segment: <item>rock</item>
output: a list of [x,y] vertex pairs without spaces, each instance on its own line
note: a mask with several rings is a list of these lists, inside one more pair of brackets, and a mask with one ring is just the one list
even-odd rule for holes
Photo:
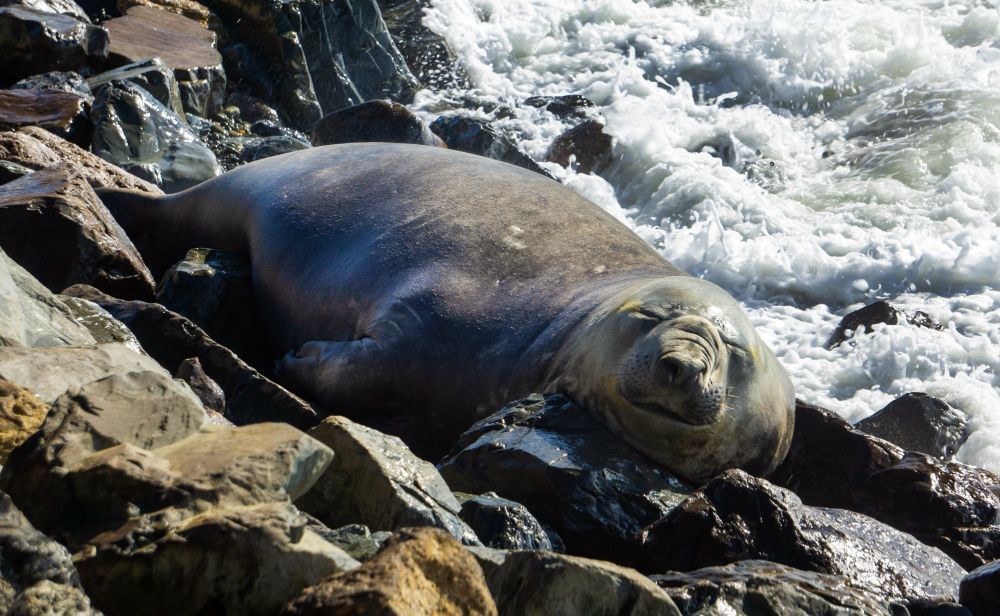
[[578,95],[561,95],[557,96],[533,96],[526,99],[523,104],[527,106],[543,109],[561,118],[578,119],[586,118],[589,110],[595,108],[595,104],[584,96]]
[[460,517],[467,523],[484,545],[493,548],[511,550],[553,550],[553,543],[546,531],[528,509],[519,503],[498,497],[495,493],[472,496],[462,501]]
[[969,573],[961,582],[959,595],[961,604],[970,610],[976,616],[986,616],[995,613],[1000,603],[1000,559],[989,564],[984,565]]
[[639,572],[606,562],[546,552],[525,551],[510,553],[504,561],[488,578],[489,587],[496,601],[499,614],[514,616],[575,616],[579,614],[628,614],[632,616],[664,616],[681,614],[669,596]]
[[83,346],[95,344],[95,339],[85,327],[75,321],[68,306],[57,298],[32,276],[0,250],[0,352],[4,347],[23,348],[76,345]]
[[13,382],[5,380],[0,380],[0,464],[5,464],[10,453],[38,430],[44,421],[49,409],[47,405],[30,391]]
[[221,387],[205,373],[198,358],[194,357],[182,361],[175,374],[176,378],[188,383],[192,390],[206,408],[224,414],[225,406],[225,395]]
[[418,86],[386,29],[374,0],[297,0],[267,5],[241,0],[206,0],[205,4],[234,29],[234,41],[222,50],[230,79],[243,85],[254,95],[276,105],[291,127],[307,131],[327,113],[374,99],[385,99],[409,102]]
[[[236,90],[228,93],[226,101],[227,106],[234,106],[239,109],[241,118],[245,121],[252,123],[263,121],[276,127],[281,124],[280,116],[277,111],[262,100],[244,91]],[[256,132],[259,136],[273,136],[281,134],[280,130],[276,133],[264,134]]]
[[126,529],[96,537],[86,553],[77,563],[84,586],[96,606],[109,616],[137,614],[162,615],[185,614],[274,615],[303,588],[333,574],[356,567],[357,562],[306,528],[304,518],[288,503],[267,503],[246,507],[212,509],[164,528],[154,528],[154,540],[135,544]]
[[145,90],[129,82],[117,80],[97,85],[94,89],[95,102],[92,111],[94,124],[93,151],[106,160],[142,176],[169,192],[179,191],[220,174],[221,170],[213,153],[178,115],[164,106]]
[[423,24],[425,9],[430,8],[431,4],[428,0],[379,0],[379,5],[386,26],[409,68],[424,87],[437,91],[453,89],[462,90],[471,88],[468,77],[460,64],[455,60],[444,39]]
[[184,117],[184,111],[178,86],[172,70],[163,64],[162,60],[158,58],[153,58],[132,63],[96,75],[88,79],[88,86],[92,88],[102,84],[114,81],[127,81],[141,88],[150,94],[158,101],[180,117]]
[[308,429],[320,421],[316,411],[304,401],[267,378],[244,362],[231,351],[215,342],[189,320],[168,310],[161,305],[135,301],[129,302],[118,300],[85,286],[75,286],[66,290],[67,294],[91,300],[104,308],[133,331],[146,351],[169,371],[176,372],[183,361],[193,357],[198,358],[206,374],[222,388],[226,398],[226,418],[238,425],[271,421],[281,421],[303,429]]
[[661,518],[686,497],[690,489],[664,469],[646,460],[614,436],[584,411],[561,395],[533,396],[509,405],[474,425],[458,440],[451,456],[440,464],[441,473],[452,489],[474,494],[493,490],[501,496],[523,504],[542,522],[554,528],[564,541],[570,553],[606,559],[625,564],[633,563],[638,548],[637,533],[645,526]]
[[335,575],[305,590],[288,607],[285,613],[290,616],[374,614],[407,616],[434,615],[495,615],[497,610],[486,586],[482,572],[475,560],[450,536],[441,530],[429,528],[410,528],[401,530],[386,542],[382,550],[356,570]]
[[139,342],[129,329],[97,304],[84,299],[59,294],[58,299],[68,308],[69,314],[74,321],[84,326],[90,333],[98,344],[109,343],[119,343],[140,354],[145,354]]
[[126,14],[130,8],[137,6],[145,6],[168,12],[175,13],[195,22],[204,27],[214,30],[222,30],[222,24],[206,7],[193,0],[117,0],[116,7],[121,14]]
[[303,514],[310,518],[310,528],[325,540],[335,545],[357,560],[364,561],[375,555],[386,541],[391,537],[392,533],[385,531],[373,533],[366,526],[358,524],[353,524],[335,529],[331,529],[313,517]]
[[76,170],[64,164],[30,174],[0,187],[0,244],[8,254],[51,290],[56,291],[77,283],[91,284],[105,291],[129,298],[152,298],[154,286],[152,276],[135,247],[98,198],[90,186]]
[[70,614],[82,616],[99,616],[99,612],[92,609],[89,600],[81,591],[79,577],[69,552],[65,548],[36,530],[19,510],[14,505],[9,496],[0,492],[0,612],[14,616],[40,616],[48,614]]
[[[933,321],[927,313],[918,310],[912,315],[896,308],[887,302],[880,300],[848,314],[840,322],[825,344],[825,348],[832,349],[838,346],[852,335],[856,335],[860,332],[865,333],[871,333],[875,324],[895,325],[904,320],[914,326],[925,327],[942,331],[943,326]],[[850,336],[847,332],[853,332]]]
[[327,418],[308,433],[332,449],[337,456],[312,490],[298,502],[299,507],[332,527],[357,523],[378,530],[396,530],[404,526],[434,526],[446,531],[464,544],[479,545],[476,535],[459,517],[460,505],[433,465],[416,457],[398,437],[387,435],[337,416]]
[[371,101],[332,113],[323,118],[314,128],[311,135],[312,142],[316,145],[324,145],[355,142],[383,142],[406,143],[435,146],[442,146],[443,142],[422,122],[403,105],[386,101]]
[[775,484],[792,489],[809,505],[849,509],[875,518],[942,550],[968,570],[1000,557],[1000,479],[988,471],[955,462],[945,462],[919,453],[908,453],[892,444],[854,429],[833,412],[798,401],[792,445],[786,460],[770,477]]
[[85,150],[38,127],[26,127],[14,132],[0,132],[0,159],[11,161],[33,170],[37,170],[64,162],[74,168],[84,177],[93,188],[123,188],[158,194],[163,192],[156,186],[120,169]]
[[247,140],[244,144],[240,156],[241,161],[246,163],[274,156],[292,152],[312,147],[308,142],[288,136],[276,136],[272,137],[265,137]]
[[545,159],[565,167],[573,166],[578,173],[585,174],[600,172],[610,159],[613,145],[613,139],[603,131],[603,125],[595,120],[587,120],[561,134],[550,147]]
[[935,456],[946,460],[952,458],[968,437],[967,419],[964,414],[942,401],[923,393],[906,393],[872,415],[856,423],[854,427],[866,433],[888,441],[907,450]]
[[272,358],[269,349],[259,333],[265,331],[259,317],[253,289],[250,264],[247,256],[205,248],[194,248],[188,251],[184,259],[171,267],[163,277],[157,290],[156,300],[165,307],[190,319],[221,344],[231,349],[240,357],[255,366],[270,366]]
[[484,121],[462,116],[441,116],[430,125],[430,130],[443,140],[448,148],[471,153],[509,163],[551,177],[542,167],[519,149],[511,139],[501,133],[489,123]]
[[90,138],[89,125],[86,115],[86,100],[77,94],[58,90],[24,89],[0,90],[0,128],[18,128],[24,126],[39,126],[78,144],[87,144]]
[[9,7],[11,6],[25,8],[40,12],[67,15],[84,22],[90,22],[90,18],[82,8],[73,0],[0,0],[0,7]]
[[109,40],[107,30],[71,16],[35,10],[18,6],[0,8],[0,54],[5,60],[0,66],[0,78],[12,82],[35,74],[56,70],[76,70],[91,62],[98,62],[107,57]]
[[721,474],[694,493],[665,517],[643,531],[643,568],[648,571],[689,570],[727,564],[749,559],[767,560],[804,570],[843,576],[854,586],[893,600],[916,598],[952,597],[964,573],[961,567],[942,552],[871,518],[850,511],[806,506],[791,492],[737,470],[729,470]]
[[103,23],[110,33],[110,54],[113,61],[132,63],[156,57],[175,74],[184,111],[207,117],[221,108],[225,98],[226,76],[222,64],[222,58],[216,48],[216,35],[198,22],[179,14],[140,4],[128,9],[124,16]]
[[93,100],[92,91],[84,78],[78,73],[70,71],[53,71],[28,77],[17,82],[13,85],[11,89],[41,90],[62,92],[75,94],[84,99],[88,106]]
[[33,170],[13,162],[0,160],[0,185],[10,182],[33,172]]
[[756,616],[762,609],[769,614],[835,615],[840,616],[894,616],[900,613],[884,599],[867,591],[852,587],[844,577],[805,571],[766,561],[748,560],[730,565],[700,569],[686,573],[674,573],[652,576],[652,580],[667,592],[683,614],[742,616]]

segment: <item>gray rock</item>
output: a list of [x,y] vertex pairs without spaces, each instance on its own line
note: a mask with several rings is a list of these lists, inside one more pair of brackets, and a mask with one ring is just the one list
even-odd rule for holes
[[312,142],[316,145],[324,145],[355,142],[383,142],[406,143],[434,146],[442,146],[443,142],[418,118],[403,105],[386,101],[371,101],[329,114],[316,125],[311,134]]
[[73,0],[0,0],[0,7],[14,6],[18,6],[41,12],[67,15],[84,22],[90,22],[90,18],[82,8]]
[[379,0],[379,4],[385,24],[410,69],[423,86],[436,91],[451,89],[471,89],[471,84],[460,63],[456,61],[443,38],[422,24],[425,10],[431,6],[430,0]]
[[662,468],[646,460],[610,433],[583,410],[561,395],[534,396],[512,403],[471,427],[457,442],[454,453],[440,465],[441,473],[453,489],[474,494],[491,491],[524,505],[542,522],[554,528],[566,543],[567,552],[631,564],[635,560],[638,544],[637,533],[645,526],[661,518],[690,493],[690,488]]
[[917,311],[911,315],[893,306],[885,301],[881,300],[845,315],[825,344],[826,349],[834,349],[852,336],[873,332],[873,325],[880,324],[894,325],[904,321],[916,326],[940,330],[944,327],[933,321],[929,315],[921,311]]
[[145,354],[138,340],[127,327],[98,305],[87,300],[65,295],[59,295],[58,299],[65,304],[72,319],[86,328],[98,344],[111,343],[119,343],[140,354]]
[[393,535],[387,531],[371,532],[368,527],[360,524],[352,524],[335,529],[331,529],[312,516],[309,516],[309,527],[321,537],[343,550],[353,558],[359,561],[367,560],[376,554],[384,542]]
[[205,373],[198,358],[194,357],[183,361],[174,375],[188,384],[206,408],[221,414],[225,409],[225,395],[221,387]]
[[976,616],[985,616],[995,614],[1000,602],[1000,559],[989,564],[984,565],[969,573],[961,582],[959,595],[961,604],[970,610]]
[[650,578],[669,594],[683,614],[705,616],[756,616],[763,608],[767,613],[793,616],[895,616],[901,612],[880,596],[853,587],[845,577],[804,571],[766,561],[748,560],[730,565],[700,569],[686,573],[672,573],[664,575],[655,575]]
[[907,393],[893,401],[882,409],[856,423],[854,427],[866,433],[888,441],[907,450],[926,454],[947,460],[952,458],[968,437],[967,416],[946,403],[923,393]]
[[850,511],[806,506],[792,493],[736,469],[724,472],[694,493],[664,518],[643,531],[643,567],[650,572],[682,571],[727,564],[749,559],[767,560],[809,571],[844,576],[851,585],[893,600],[920,598],[952,598],[965,571],[942,552],[871,518]]
[[78,73],[71,71],[52,71],[31,76],[16,82],[11,88],[16,89],[43,90],[51,90],[72,93],[82,97],[89,105],[93,100],[92,91],[86,80]]
[[627,614],[631,616],[680,616],[681,612],[667,594],[639,572],[607,562],[547,552],[511,552],[501,565],[488,575],[487,582],[501,616],[576,616],[580,614]]
[[518,148],[511,138],[499,132],[490,122],[459,115],[438,117],[430,126],[430,130],[443,140],[448,148],[471,153],[509,163],[551,177],[541,166]]
[[5,60],[0,66],[0,79],[15,81],[36,74],[56,70],[78,70],[88,62],[95,62],[107,57],[109,41],[107,30],[71,16],[30,9],[19,6],[0,8],[0,54]]
[[480,544],[475,534],[459,517],[460,505],[433,465],[416,457],[400,439],[354,423],[344,417],[328,417],[308,433],[334,450],[336,457],[312,490],[299,501],[299,506],[331,527],[357,523],[379,530],[395,530],[404,526],[434,526],[444,530],[466,545]]
[[462,499],[460,515],[486,547],[509,550],[553,550],[553,543],[548,533],[528,509],[519,503],[498,497],[494,492]]
[[176,79],[172,70],[164,64],[160,58],[155,57],[149,59],[137,61],[90,77],[87,81],[88,89],[92,89],[99,85],[115,81],[127,81],[141,88],[153,96],[156,100],[179,116],[184,118],[184,112]]
[[32,169],[11,161],[0,160],[0,186],[29,174],[33,172]]
[[310,143],[297,138],[281,135],[282,136],[265,137],[250,139],[244,143],[240,156],[241,160],[246,163],[300,150],[312,147]]
[[145,90],[127,81],[116,80],[94,86],[95,101],[92,111],[94,126],[93,151],[104,159],[140,176],[170,192],[182,190],[220,174],[221,170],[213,153],[178,115],[164,106]]

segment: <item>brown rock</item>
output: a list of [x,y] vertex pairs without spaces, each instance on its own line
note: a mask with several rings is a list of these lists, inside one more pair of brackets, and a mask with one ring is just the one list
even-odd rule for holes
[[11,451],[17,447],[38,430],[44,421],[49,408],[45,403],[28,390],[12,382],[5,380],[0,380],[0,464],[5,464]]
[[158,194],[162,194],[161,190],[154,185],[124,171],[116,166],[77,146],[39,127],[26,127],[13,132],[0,132],[0,159],[13,162],[33,170],[37,170],[64,162],[76,170],[94,188],[125,188]]
[[72,284],[86,283],[123,297],[152,297],[155,286],[151,274],[137,251],[83,177],[69,165],[60,165],[25,176],[0,187],[0,242],[9,256],[23,266],[52,291],[56,292]]
[[204,27],[215,29],[222,26],[217,17],[212,14],[206,7],[192,0],[117,0],[117,7],[121,13],[125,14],[131,7],[140,6],[145,6],[168,12],[174,13],[196,22]]
[[381,551],[356,570],[335,575],[307,589],[289,605],[286,614],[298,616],[317,615],[328,616],[366,614],[383,616],[460,615],[494,615],[498,612],[488,590],[480,567],[471,554],[445,532],[429,528],[411,528],[402,530],[385,543]]
[[612,137],[603,132],[603,125],[595,120],[587,120],[561,134],[553,143],[547,153],[547,160],[569,168],[572,156],[575,161],[575,166],[578,173],[587,174],[593,172],[599,172],[607,163],[610,158],[613,142]]
[[78,94],[57,90],[15,89],[13,90],[0,90],[0,127],[17,128],[24,126],[40,126],[58,135],[72,140],[77,143],[89,143],[89,125],[86,121],[86,100]]

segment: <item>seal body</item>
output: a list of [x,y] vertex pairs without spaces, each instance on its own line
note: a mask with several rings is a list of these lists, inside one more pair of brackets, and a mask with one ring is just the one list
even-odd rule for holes
[[764,473],[781,461],[790,440],[793,393],[786,375],[753,330],[737,303],[721,289],[677,270],[624,225],[592,203],[554,181],[514,166],[454,151],[398,144],[348,144],[314,148],[254,162],[183,192],[158,198],[122,191],[102,191],[101,197],[144,254],[162,255],[162,264],[180,257],[189,246],[204,246],[249,253],[259,309],[278,357],[278,379],[332,413],[345,414],[404,438],[415,452],[432,459],[444,453],[462,430],[508,401],[533,392],[560,391],[577,401],[638,449],[686,478],[701,479],[733,465]]

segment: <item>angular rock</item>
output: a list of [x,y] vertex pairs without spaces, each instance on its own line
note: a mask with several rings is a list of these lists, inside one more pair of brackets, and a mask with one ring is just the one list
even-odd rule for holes
[[26,8],[40,12],[67,15],[84,22],[90,22],[90,18],[82,8],[73,0],[0,0],[0,6],[6,7],[11,6]]
[[313,517],[305,514],[310,520],[309,527],[321,537],[343,550],[353,558],[360,561],[365,561],[375,555],[393,534],[387,531],[380,531],[373,534],[365,525],[353,524],[335,529],[331,529]]
[[550,147],[546,155],[546,160],[556,163],[564,167],[573,166],[578,173],[585,174],[600,172],[610,159],[613,145],[613,139],[603,131],[603,124],[595,120],[587,120],[561,134]]
[[0,79],[12,82],[36,74],[56,70],[78,70],[89,62],[98,62],[107,57],[109,40],[107,30],[71,16],[35,10],[18,6],[0,8],[0,54],[5,60],[0,66]]
[[674,573],[650,576],[652,580],[667,592],[683,614],[742,616],[756,616],[762,608],[769,614],[789,614],[843,616],[895,616],[901,612],[877,594],[852,587],[844,577],[800,570],[767,561],[747,560],[730,565],[700,569],[686,573]]
[[158,101],[180,117],[184,117],[184,111],[178,86],[172,70],[164,64],[160,58],[153,58],[128,64],[96,75],[87,80],[88,86],[92,88],[102,84],[114,81],[128,81],[141,88],[150,94]]
[[0,159],[14,162],[33,170],[37,170],[64,162],[76,169],[88,182],[94,188],[123,188],[161,194],[161,190],[154,185],[139,178],[98,157],[93,154],[38,127],[27,127],[14,132],[0,132]]
[[[235,90],[228,93],[226,101],[226,106],[234,106],[239,109],[241,118],[245,121],[253,123],[261,121],[271,124],[277,127],[281,124],[281,117],[275,109],[259,98],[241,90]],[[280,133],[263,134],[254,132],[262,136],[269,136]]]
[[690,489],[667,471],[646,460],[610,433],[583,410],[561,395],[533,396],[509,405],[474,425],[456,443],[455,452],[440,465],[441,472],[452,489],[470,493],[494,491],[501,496],[523,504],[542,522],[552,527],[565,540],[567,552],[629,564],[634,562],[638,545],[636,534],[645,526],[661,518],[690,493]]
[[84,78],[78,73],[70,71],[53,71],[28,77],[17,82],[13,85],[11,89],[42,90],[62,92],[75,94],[84,99],[88,106],[93,100],[92,91]]
[[382,142],[409,143],[421,145],[442,146],[443,142],[418,118],[401,104],[381,100],[367,102],[329,114],[314,127],[311,136],[314,146],[355,142]]
[[94,124],[93,151],[106,160],[144,177],[169,192],[179,191],[220,174],[221,170],[213,153],[178,115],[164,106],[145,90],[129,82],[117,80],[97,85],[94,89],[95,102],[91,112]]
[[875,324],[895,325],[904,320],[912,325],[934,329],[942,330],[943,326],[933,321],[929,315],[921,311],[917,311],[912,315],[896,308],[884,300],[880,300],[848,314],[840,322],[825,344],[825,348],[832,349],[838,346],[852,335],[857,335],[861,333],[871,333]]
[[471,89],[468,77],[449,49],[445,40],[422,23],[425,10],[431,6],[430,0],[379,0],[379,4],[385,24],[409,68],[424,87],[437,91],[452,89]]
[[77,564],[84,587],[96,606],[109,616],[134,614],[169,615],[192,613],[234,615],[274,615],[303,588],[333,574],[356,567],[356,561],[306,528],[304,518],[288,503],[268,503],[247,507],[214,509],[162,528],[154,528],[151,542],[134,543],[134,538],[143,536],[129,527],[96,537]]
[[152,276],[135,247],[98,198],[90,186],[77,171],[66,165],[37,171],[0,187],[0,243],[8,254],[51,290],[56,291],[77,283],[86,283],[111,293],[129,298],[152,297],[154,286]]
[[27,389],[13,382],[0,379],[0,465],[4,464],[12,451],[19,446],[40,428],[49,410],[49,406]]
[[404,526],[432,526],[442,528],[464,544],[479,545],[475,534],[459,517],[460,505],[433,465],[416,457],[398,437],[386,435],[342,417],[328,417],[308,433],[332,449],[336,457],[312,490],[298,502],[298,506],[331,527],[357,523],[378,530],[396,530]]
[[942,550],[968,570],[1000,557],[1000,479],[988,471],[955,462],[945,462],[919,453],[908,453],[892,444],[857,430],[831,411],[797,401],[793,440],[787,459],[770,477],[775,484],[792,489],[809,505],[849,509],[873,517]]
[[634,616],[680,616],[680,612],[667,594],[639,572],[606,562],[546,552],[524,551],[510,553],[501,565],[488,576],[488,584],[497,604],[499,614],[513,616],[575,616],[581,614],[628,614]]
[[907,393],[893,401],[882,409],[855,424],[855,428],[873,436],[886,440],[907,450],[926,454],[947,460],[952,458],[968,437],[967,419],[964,414],[942,401],[923,393]]
[[808,571],[844,576],[851,585],[893,600],[920,598],[952,597],[964,573],[961,567],[942,552],[871,518],[849,511],[804,506],[795,494],[738,470],[724,472],[694,493],[665,517],[643,531],[643,567],[648,571],[688,570],[727,564],[750,559],[767,560]]
[[502,134],[488,122],[464,116],[441,116],[430,125],[430,130],[443,140],[448,148],[471,153],[509,163],[551,177],[541,166],[520,150],[510,138]]
[[0,185],[10,182],[33,172],[33,170],[13,162],[0,160]]
[[580,95],[560,95],[558,96],[533,96],[524,100],[524,105],[543,109],[561,118],[580,119],[587,117],[587,111],[594,108],[595,104],[587,98]]
[[226,398],[226,418],[238,425],[271,421],[281,421],[305,430],[319,422],[317,412],[307,403],[267,378],[244,362],[231,351],[215,342],[189,320],[168,310],[161,305],[134,301],[128,302],[109,297],[92,288],[79,285],[66,290],[67,294],[91,300],[110,312],[113,316],[127,325],[137,337],[146,351],[169,371],[176,372],[183,361],[193,357],[198,358],[206,374],[222,388]]
[[221,108],[225,98],[226,76],[222,64],[222,58],[216,48],[216,35],[200,23],[179,14],[140,4],[129,8],[124,16],[103,23],[110,33],[110,54],[113,61],[129,63],[157,58],[176,75],[181,102],[185,111],[206,117]]
[[371,614],[413,616],[445,614],[484,615],[496,614],[497,610],[488,590],[481,570],[475,560],[450,536],[441,530],[429,528],[409,528],[401,530],[385,543],[382,550],[356,570],[335,575],[305,590],[288,607],[285,613],[289,616]]
[[970,610],[976,616],[984,616],[995,614],[1000,602],[1000,559],[989,564],[984,565],[969,573],[961,582],[959,595],[961,604]]
[[492,548],[511,550],[553,550],[553,541],[543,527],[527,508],[519,503],[498,497],[494,492],[482,495],[472,496],[462,501],[460,515],[485,545]]
[[206,408],[221,414],[225,409],[225,395],[221,387],[205,373],[198,358],[194,357],[184,360],[178,368],[175,374],[177,378],[187,383],[198,397]]
[[87,300],[59,294],[58,299],[68,308],[70,317],[76,322],[84,326],[91,334],[98,344],[111,343],[119,343],[140,354],[145,354],[139,342],[129,329],[105,310],[96,304]]
[[86,115],[86,100],[78,94],[56,90],[28,89],[0,90],[0,127],[9,128],[18,128],[24,126],[39,126],[78,144],[87,144],[90,138],[89,125]]
[[312,147],[308,142],[293,137],[283,136],[275,136],[273,137],[265,137],[247,140],[244,144],[240,154],[241,161],[247,163]]
[[145,6],[181,15],[195,22],[204,27],[214,30],[222,30],[222,23],[206,7],[193,0],[117,0],[116,5],[121,14],[127,13],[129,9],[135,6]]

